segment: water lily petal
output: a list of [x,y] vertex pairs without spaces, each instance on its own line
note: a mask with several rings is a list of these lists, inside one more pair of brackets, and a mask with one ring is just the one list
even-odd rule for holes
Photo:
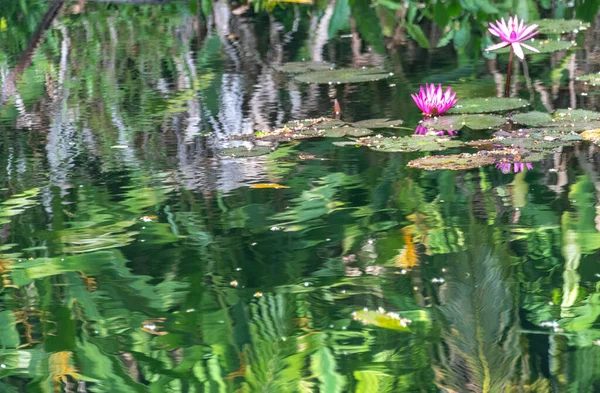
[[503,41],[503,42],[493,45],[485,49],[486,52],[496,50],[507,46],[510,44],[507,42]]
[[524,53],[519,42],[515,42],[511,44],[515,54],[522,60],[524,59]]

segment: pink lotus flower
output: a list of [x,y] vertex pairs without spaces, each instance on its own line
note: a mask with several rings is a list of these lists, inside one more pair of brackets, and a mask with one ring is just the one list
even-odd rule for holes
[[459,101],[455,97],[457,93],[452,93],[452,88],[449,86],[444,94],[441,84],[437,87],[433,84],[426,84],[424,89],[422,85],[420,88],[419,94],[411,94],[411,96],[424,115],[429,117],[443,114]]
[[532,163],[515,162],[513,163],[507,162],[503,162],[501,163],[497,163],[496,166],[502,173],[506,174],[511,172],[512,169],[514,173],[524,172],[526,168],[527,170],[531,170],[534,168],[533,167]]
[[450,136],[454,136],[458,134],[458,131],[454,130],[440,130],[430,129],[426,127],[419,125],[418,125],[415,130],[414,135],[425,135],[431,132],[436,133],[440,136],[445,136],[443,135],[448,134]]
[[494,35],[500,38],[503,42],[491,46],[486,48],[486,52],[496,50],[511,45],[514,52],[520,59],[524,59],[524,53],[521,47],[522,46],[534,52],[539,53],[539,50],[522,42],[525,41],[539,33],[535,30],[538,26],[537,24],[529,25],[525,25],[523,20],[519,21],[518,17],[514,16],[508,20],[508,25],[502,17],[501,21],[496,21],[496,24],[490,23],[489,32]]

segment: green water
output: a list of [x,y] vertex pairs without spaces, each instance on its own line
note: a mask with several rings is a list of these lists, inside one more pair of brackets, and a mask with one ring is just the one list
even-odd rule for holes
[[[338,147],[326,138],[281,143],[270,155],[247,158],[222,157],[218,148],[250,144],[230,137],[281,126],[287,120],[332,115],[334,98],[340,103],[344,121],[386,117],[404,119],[402,128],[380,131],[388,135],[411,135],[420,117],[409,95],[427,81],[451,84],[460,97],[495,96],[505,86],[490,69],[506,70],[505,58],[491,61],[450,46],[428,52],[409,39],[393,47],[383,25],[364,25],[352,41],[343,25],[331,40],[311,32],[324,13],[311,17],[304,6],[277,7],[270,13],[237,15],[221,3],[215,3],[208,19],[195,1],[142,6],[99,2],[67,3],[37,41],[33,38],[47,16],[48,4],[40,1],[9,2],[0,12],[0,69],[3,102],[0,119],[0,392],[409,392],[600,392],[600,230],[600,155],[590,142],[559,148],[525,172],[504,174],[493,165],[466,171],[424,171],[407,167],[407,163],[425,153],[382,153],[363,147]],[[529,61],[527,75],[517,71],[512,94],[531,101],[533,109],[550,112],[561,107],[600,110],[600,90],[573,81],[576,75],[600,70],[597,40],[600,22],[576,37],[579,50],[549,54]],[[343,66],[381,66],[395,75],[383,81],[344,85],[301,84],[274,69],[280,64],[313,56]],[[493,132],[462,130],[460,140],[488,137]],[[251,188],[273,182],[286,188]]]

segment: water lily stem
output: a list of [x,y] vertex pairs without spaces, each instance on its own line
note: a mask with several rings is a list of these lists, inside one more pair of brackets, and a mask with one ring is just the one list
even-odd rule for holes
[[513,56],[514,52],[512,45],[510,48],[510,50],[507,75],[505,89],[504,95],[505,97],[509,97],[510,91],[510,83],[513,65],[512,67],[513,60]]

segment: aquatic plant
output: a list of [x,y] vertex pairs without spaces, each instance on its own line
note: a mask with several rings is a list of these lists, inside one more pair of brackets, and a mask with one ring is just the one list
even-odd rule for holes
[[512,67],[513,54],[516,54],[522,61],[525,55],[521,46],[539,54],[539,50],[522,42],[533,37],[539,33],[537,30],[538,24],[525,25],[522,18],[520,22],[517,15],[508,19],[508,25],[503,17],[500,21],[497,20],[495,25],[490,22],[488,31],[493,35],[498,37],[503,41],[499,43],[486,48],[486,52],[496,50],[510,45],[510,52],[508,68],[505,91],[505,96],[508,97]]
[[529,162],[523,163],[525,162],[501,162],[496,164],[496,166],[502,173],[507,174],[511,172],[511,169],[515,173],[523,172],[527,169],[528,170],[533,170],[533,164]]
[[411,94],[411,96],[419,108],[423,113],[424,116],[428,117],[440,115],[444,113],[454,106],[458,101],[456,94],[452,92],[452,87],[449,87],[444,94],[441,83],[437,87],[433,84],[426,84],[425,89],[422,85],[418,94]]

